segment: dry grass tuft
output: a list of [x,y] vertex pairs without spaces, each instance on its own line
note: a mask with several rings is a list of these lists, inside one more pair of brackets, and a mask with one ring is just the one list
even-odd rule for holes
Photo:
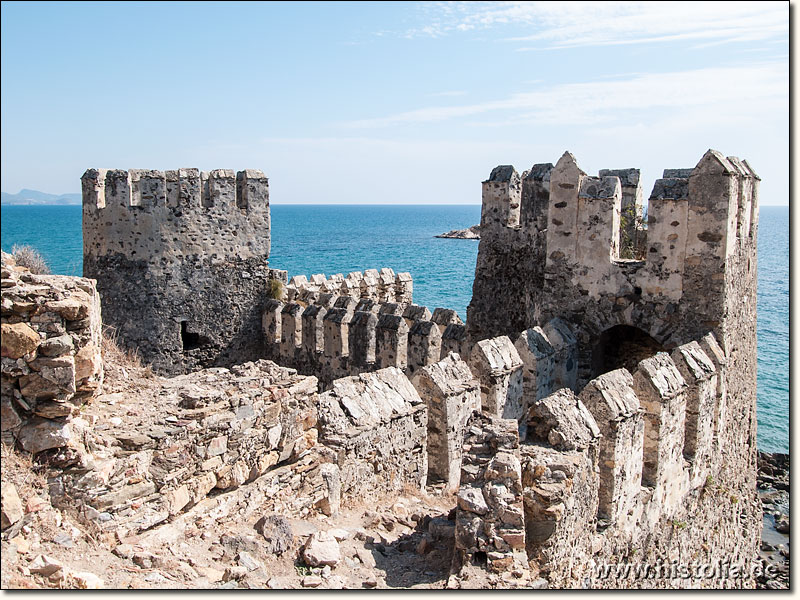
[[51,273],[49,266],[43,256],[34,248],[28,245],[13,245],[11,253],[17,266],[25,267],[29,269],[31,273],[45,275]]
[[0,447],[0,454],[2,461],[2,483],[12,483],[16,488],[19,496],[24,499],[35,495],[47,496],[47,483],[43,467],[34,463],[32,455],[26,452],[16,450],[13,446],[2,443]]
[[147,381],[155,384],[157,377],[149,365],[143,365],[141,359],[135,350],[124,349],[118,342],[117,331],[110,327],[104,325],[101,348],[104,366],[104,387],[107,394],[128,389],[133,383],[147,388]]

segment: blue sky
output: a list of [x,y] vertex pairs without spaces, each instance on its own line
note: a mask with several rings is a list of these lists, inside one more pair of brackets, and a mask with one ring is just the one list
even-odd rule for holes
[[565,149],[574,152],[582,169],[641,167],[647,195],[663,168],[694,166],[709,147],[747,159],[761,176],[761,204],[789,204],[789,2],[543,3],[530,2],[336,3],[158,3],[2,2],[1,141],[2,191],[14,193],[25,187],[52,193],[79,192],[79,179],[85,168],[261,168],[270,178],[272,203],[480,203],[480,183],[497,164],[513,164],[521,171],[538,162],[556,162]]

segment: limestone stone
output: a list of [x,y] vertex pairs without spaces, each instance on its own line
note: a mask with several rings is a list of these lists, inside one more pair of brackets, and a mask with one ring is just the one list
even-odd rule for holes
[[35,454],[45,450],[67,446],[72,438],[72,429],[69,422],[58,420],[52,420],[35,417],[20,428],[17,438],[19,442],[26,451]]
[[458,491],[457,498],[459,508],[480,515],[485,515],[489,510],[482,492],[479,488],[463,488]]
[[600,437],[600,431],[594,419],[587,409],[571,390],[564,388],[530,405],[527,432],[529,440],[535,440],[545,442],[558,449],[568,450],[583,449]]
[[0,525],[2,529],[6,529],[20,520],[24,515],[23,507],[15,486],[10,483],[4,483],[1,488],[0,509],[0,517],[2,517]]
[[339,545],[334,536],[324,531],[313,534],[304,545],[303,553],[303,557],[306,563],[311,566],[325,566],[323,565],[336,566],[341,560],[341,554]]
[[2,356],[16,359],[24,356],[35,350],[40,343],[41,339],[38,333],[25,323],[2,323]]
[[47,555],[40,554],[31,561],[27,567],[31,573],[39,574],[45,577],[49,577],[63,568],[63,564],[59,561]]

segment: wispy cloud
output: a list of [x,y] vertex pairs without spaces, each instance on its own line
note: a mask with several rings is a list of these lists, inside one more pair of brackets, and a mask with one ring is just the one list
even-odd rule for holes
[[507,2],[441,2],[424,4],[421,12],[424,23],[405,32],[406,37],[440,37],[461,32],[513,26],[529,29],[531,33],[505,38],[511,41],[527,43],[524,49],[565,48],[583,46],[614,45],[693,40],[719,43],[760,41],[788,36],[788,2],[527,2],[511,1]]
[[787,63],[780,62],[755,64],[743,67],[709,68],[667,73],[639,74],[620,79],[554,85],[531,92],[517,93],[505,98],[473,104],[421,108],[387,116],[344,123],[347,127],[363,129],[422,123],[427,123],[492,114],[501,116],[491,124],[509,124],[529,121],[577,125],[624,119],[634,111],[643,111],[649,109],[685,109],[691,107],[701,107],[711,113],[721,107],[734,107],[738,112],[787,109],[788,96]]

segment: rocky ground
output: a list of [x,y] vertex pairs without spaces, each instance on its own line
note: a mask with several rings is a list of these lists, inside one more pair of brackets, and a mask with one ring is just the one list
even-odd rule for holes
[[454,230],[435,236],[438,238],[461,239],[473,239],[477,240],[480,239],[480,225],[475,225],[469,228],[458,230]]
[[[447,585],[454,537],[454,497],[435,486],[423,491],[407,489],[370,503],[344,505],[334,517],[313,511],[300,520],[264,512],[264,491],[257,480],[231,490],[214,490],[206,499],[170,520],[136,533],[125,527],[109,528],[97,511],[79,510],[63,503],[52,504],[49,489],[53,482],[53,465],[33,463],[28,455],[4,445],[2,449],[2,563],[0,583],[4,589],[37,588],[94,588],[117,589],[175,588],[326,588],[333,589],[390,588],[441,588]],[[106,376],[103,394],[84,407],[81,416],[103,434],[121,428],[120,414],[136,423],[147,423],[154,412],[152,404],[177,381],[161,378],[112,349],[105,352]],[[144,501],[133,500],[126,510],[136,512]]]
[[776,568],[777,574],[774,578],[762,577],[758,579],[758,587],[762,589],[788,589],[790,565],[789,552],[790,543],[789,538],[790,527],[789,522],[789,458],[788,454],[759,452],[758,461],[758,482],[759,496],[763,504],[764,525],[760,555]]

